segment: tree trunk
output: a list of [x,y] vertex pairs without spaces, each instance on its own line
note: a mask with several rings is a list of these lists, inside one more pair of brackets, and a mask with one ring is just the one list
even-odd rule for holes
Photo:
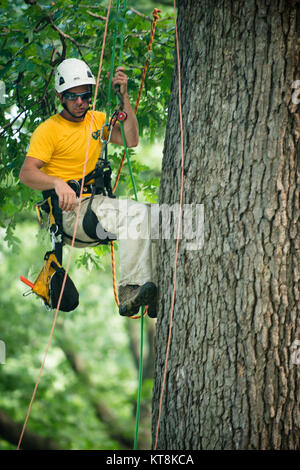
[[[300,22],[299,1],[251,0],[179,0],[178,21],[181,64],[184,137],[184,204],[204,204],[204,244],[202,249],[191,251],[183,238],[179,245],[176,297],[170,351],[159,428],[157,449],[300,449],[299,381],[300,375],[299,345],[300,339],[299,296],[299,158],[300,154],[298,100],[295,80],[300,79],[299,60],[299,37]],[[160,307],[157,325],[155,377],[153,405],[153,437],[155,441],[170,318],[175,252],[175,238],[160,240],[159,263]],[[179,202],[180,184],[180,143],[177,70],[175,66],[164,151],[160,203],[172,205]]]

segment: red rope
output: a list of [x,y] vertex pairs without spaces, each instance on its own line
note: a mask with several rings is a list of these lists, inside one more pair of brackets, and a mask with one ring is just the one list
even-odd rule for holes
[[111,6],[111,0],[109,0],[105,25],[102,47],[95,90],[89,134],[87,147],[83,171],[83,175],[79,200],[71,245],[67,265],[59,298],[57,307],[55,313],[50,334],[45,352],[34,389],[25,420],[20,436],[17,447],[19,451],[24,434],[35,397],[42,373],[46,360],[50,346],[56,322],[67,277],[70,265],[71,258],[79,219],[79,211],[80,213],[82,195],[84,184],[84,180],[88,155],[90,144],[92,127],[97,95],[99,86],[101,72],[105,45],[107,33],[107,29]]
[[[148,52],[151,51],[154,39],[157,21],[158,21],[161,10],[154,8],[152,13],[153,19],[148,48]],[[111,254],[112,266],[113,288],[116,305],[119,306],[119,301],[117,292],[116,281],[115,262],[114,249],[114,245],[111,241]],[[143,71],[139,90],[134,111],[136,115],[137,113],[145,81],[146,75],[149,65],[149,61],[147,58],[146,60]],[[126,152],[124,151],[113,188],[113,192],[115,192],[117,186],[120,178],[121,173],[125,160],[126,156]],[[128,317],[134,319],[139,319],[140,315]],[[147,312],[148,306],[146,306],[144,310],[144,316]]]
[[[140,102],[143,89],[147,72],[149,65],[149,59],[146,59],[146,60],[142,74],[140,86],[135,106],[135,110],[134,111],[136,115],[137,113]],[[153,21],[151,30],[149,43],[148,48],[148,52],[152,51],[152,47],[154,39],[156,26],[159,17],[158,13],[162,11],[154,7],[154,9],[152,13],[153,17]],[[113,192],[115,192],[117,186],[120,178],[121,172],[122,169],[125,162],[126,154],[124,150],[123,154],[117,174],[113,189]]]
[[176,41],[176,47],[178,71],[178,97],[179,111],[180,123],[181,145],[181,175],[180,198],[178,220],[178,227],[176,245],[175,258],[174,265],[173,288],[172,301],[171,305],[170,320],[168,338],[167,344],[163,378],[159,406],[158,418],[156,430],[156,435],[154,449],[155,451],[157,448],[158,438],[161,416],[163,396],[165,391],[167,368],[168,363],[171,340],[174,311],[176,289],[177,267],[178,256],[181,227],[183,197],[184,179],[184,156],[183,133],[182,103],[181,90],[181,78],[180,57],[176,9],[176,0],[173,0],[175,25]]

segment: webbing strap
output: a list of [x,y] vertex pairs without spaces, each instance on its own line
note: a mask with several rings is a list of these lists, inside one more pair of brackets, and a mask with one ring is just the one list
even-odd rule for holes
[[56,224],[53,212],[53,209],[52,200],[50,196],[47,201],[49,206],[50,211],[49,214],[49,223],[50,227],[55,224]]

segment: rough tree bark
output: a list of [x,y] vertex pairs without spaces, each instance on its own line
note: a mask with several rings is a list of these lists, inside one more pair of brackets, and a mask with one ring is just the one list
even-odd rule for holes
[[[197,251],[189,251],[184,241],[180,241],[179,250],[176,297],[169,362],[158,439],[158,449],[300,449],[299,397],[300,362],[293,350],[300,342],[299,293],[299,158],[300,154],[298,100],[293,84],[300,77],[299,44],[300,14],[299,1],[269,0],[200,0],[179,0],[178,11],[179,42],[181,58],[185,161],[184,170],[184,203],[205,204],[204,247]],[[155,379],[153,406],[153,437],[155,443],[155,437],[168,331],[173,281],[175,240],[160,240],[159,263],[160,307],[157,325]],[[175,66],[164,151],[160,203],[174,204],[179,201],[180,185],[180,144],[177,71]]]

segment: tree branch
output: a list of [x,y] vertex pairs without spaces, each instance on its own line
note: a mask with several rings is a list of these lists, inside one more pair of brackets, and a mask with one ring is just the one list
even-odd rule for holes
[[[57,9],[51,12],[53,13],[49,13],[45,12],[44,7],[41,5],[35,0],[24,0],[27,4],[31,5],[35,5],[40,8],[44,15],[44,21],[45,19],[46,23],[49,23],[52,28],[53,29],[59,33],[60,37],[60,38],[69,39],[77,48],[81,57],[84,58],[80,48],[85,48],[89,49],[89,47],[84,45],[79,44],[76,40],[67,34],[65,33],[54,23],[53,18],[57,10]],[[37,26],[38,28],[41,23],[42,19],[38,22]],[[42,26],[41,29],[43,29]]]
[[101,15],[96,14],[88,10],[86,12],[91,16],[101,20],[106,21],[106,17],[105,17]]
[[[66,43],[65,39],[63,35],[59,34],[62,45],[62,51],[63,52],[59,53],[58,49],[53,46],[53,50],[51,56],[50,63],[52,67],[54,67],[63,60],[65,59],[66,55],[66,49],[67,51]],[[59,57],[56,59],[54,59],[56,54]]]
[[142,13],[131,7],[130,9],[129,7],[129,10],[136,14],[136,15],[141,17],[146,20],[152,22],[153,19],[151,17],[147,16]]
[[80,48],[84,48],[89,49],[89,47],[84,45],[79,44],[76,40],[67,34],[65,33],[54,23],[52,18],[51,15],[47,15],[48,19],[49,17],[49,22],[52,28],[53,29],[59,33],[60,37],[60,38],[69,39],[77,48],[82,59],[84,60],[84,57],[80,49]]
[[[23,437],[21,446],[23,450],[62,450],[56,442],[49,438],[43,437],[37,434],[26,429]],[[0,436],[5,440],[12,444],[17,446],[22,429],[22,424],[16,422],[0,409]]]
[[79,355],[73,351],[77,349],[74,348],[70,339],[66,339],[64,335],[64,339],[56,337],[60,347],[64,353],[72,369],[75,373],[80,382],[86,386],[86,398],[92,405],[99,420],[106,426],[107,432],[110,437],[118,442],[126,449],[132,448],[132,436],[130,433],[130,428],[126,427],[126,429],[120,425],[119,419],[106,405],[103,401],[99,400],[99,393],[97,393],[97,388],[91,380],[87,371],[88,369],[85,363]]

